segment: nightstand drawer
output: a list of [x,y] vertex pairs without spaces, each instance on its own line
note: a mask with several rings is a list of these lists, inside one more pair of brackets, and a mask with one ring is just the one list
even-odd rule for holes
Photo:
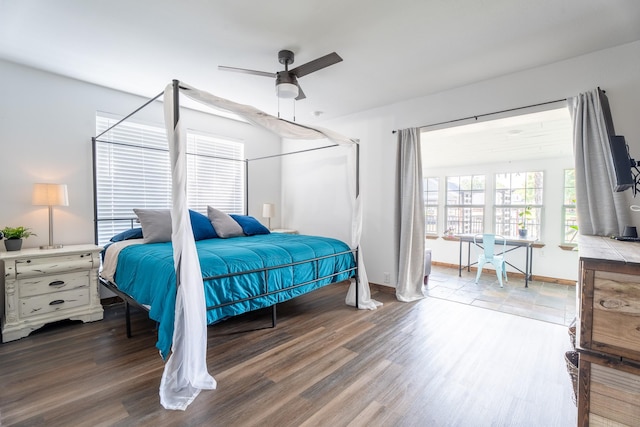
[[66,255],[47,257],[38,257],[19,259],[15,261],[15,270],[17,279],[21,279],[27,277],[41,276],[44,274],[48,274],[81,270],[87,270],[94,267],[94,261],[91,253],[82,253],[78,254]]
[[46,294],[80,288],[89,286],[89,271],[80,271],[78,272],[28,278],[19,280],[17,285],[20,298]]
[[25,298],[20,299],[20,317],[25,318],[32,316],[45,314],[77,307],[87,306],[89,303],[89,287],[43,295]]

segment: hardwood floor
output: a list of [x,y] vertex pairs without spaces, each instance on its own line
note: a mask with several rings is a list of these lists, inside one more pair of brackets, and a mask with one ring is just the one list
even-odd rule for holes
[[392,294],[372,290],[375,298],[385,303],[376,311],[358,311],[344,304],[345,284],[332,285],[278,306],[279,326],[271,330],[268,310],[234,318],[209,328],[208,369],[218,382],[217,390],[203,392],[186,411],[166,411],[159,404],[158,390],[163,364],[155,347],[154,324],[142,313],[133,313],[133,339],[125,336],[122,304],[106,308],[104,321],[86,324],[68,322],[46,327],[24,339],[0,345],[0,425],[93,426],[102,425],[207,426],[576,426],[576,411],[563,357],[570,345],[566,327],[435,298],[409,303],[398,302]]

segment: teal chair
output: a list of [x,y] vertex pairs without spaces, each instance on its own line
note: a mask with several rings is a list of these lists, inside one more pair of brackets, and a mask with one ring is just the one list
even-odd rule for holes
[[[481,274],[484,264],[490,263],[494,266],[500,287],[503,287],[503,276],[505,281],[509,281],[507,279],[506,263],[503,254],[506,249],[506,241],[503,236],[492,234],[483,234],[474,236],[474,244],[483,248],[483,252],[479,255],[477,273],[475,283],[477,284]],[[496,255],[495,252],[496,240],[501,240],[502,250],[501,255]]]

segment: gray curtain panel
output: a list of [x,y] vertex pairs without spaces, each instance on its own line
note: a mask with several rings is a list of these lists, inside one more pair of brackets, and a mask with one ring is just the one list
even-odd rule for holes
[[624,193],[613,193],[615,175],[603,109],[599,94],[599,88],[567,99],[573,125],[576,187],[576,202],[579,230],[580,234],[601,236],[620,235],[622,227],[631,224],[629,207]]
[[398,300],[408,302],[423,298],[425,234],[425,220],[420,135],[419,129],[413,128],[398,131],[398,189],[400,214],[399,239],[398,282],[396,288],[396,296]]

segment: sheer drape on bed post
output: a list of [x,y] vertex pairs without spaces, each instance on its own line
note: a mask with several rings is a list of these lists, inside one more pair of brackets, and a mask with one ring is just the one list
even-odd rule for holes
[[399,208],[400,212],[399,237],[398,282],[396,288],[396,296],[398,300],[408,302],[423,298],[424,262],[425,232],[424,198],[423,189],[420,138],[420,132],[418,128],[411,128],[398,131],[398,182]]
[[345,299],[345,303],[356,307],[359,309],[366,309],[373,310],[382,305],[382,303],[371,298],[371,293],[368,278],[364,264],[364,256],[360,244],[362,232],[363,217],[362,198],[360,192],[359,169],[359,162],[360,150],[359,141],[353,141],[353,155],[349,157],[349,162],[356,162],[350,164],[348,169],[354,173],[349,176],[350,187],[354,189],[352,210],[351,237],[351,248],[357,248],[356,256],[357,270],[357,277],[351,282]]
[[573,122],[576,198],[577,217],[580,234],[605,236],[612,235],[619,235],[623,226],[631,223],[630,213],[625,194],[613,192],[615,177],[615,172],[609,144],[607,124],[604,115],[600,88],[567,99],[569,109]]
[[184,410],[198,395],[201,389],[216,389],[216,381],[209,375],[206,364],[207,332],[206,309],[202,276],[189,216],[186,193],[186,136],[179,119],[179,82],[175,80],[165,90],[165,119],[170,155],[172,182],[172,243],[177,285],[172,353],[166,363],[159,390],[161,404],[167,409]]

